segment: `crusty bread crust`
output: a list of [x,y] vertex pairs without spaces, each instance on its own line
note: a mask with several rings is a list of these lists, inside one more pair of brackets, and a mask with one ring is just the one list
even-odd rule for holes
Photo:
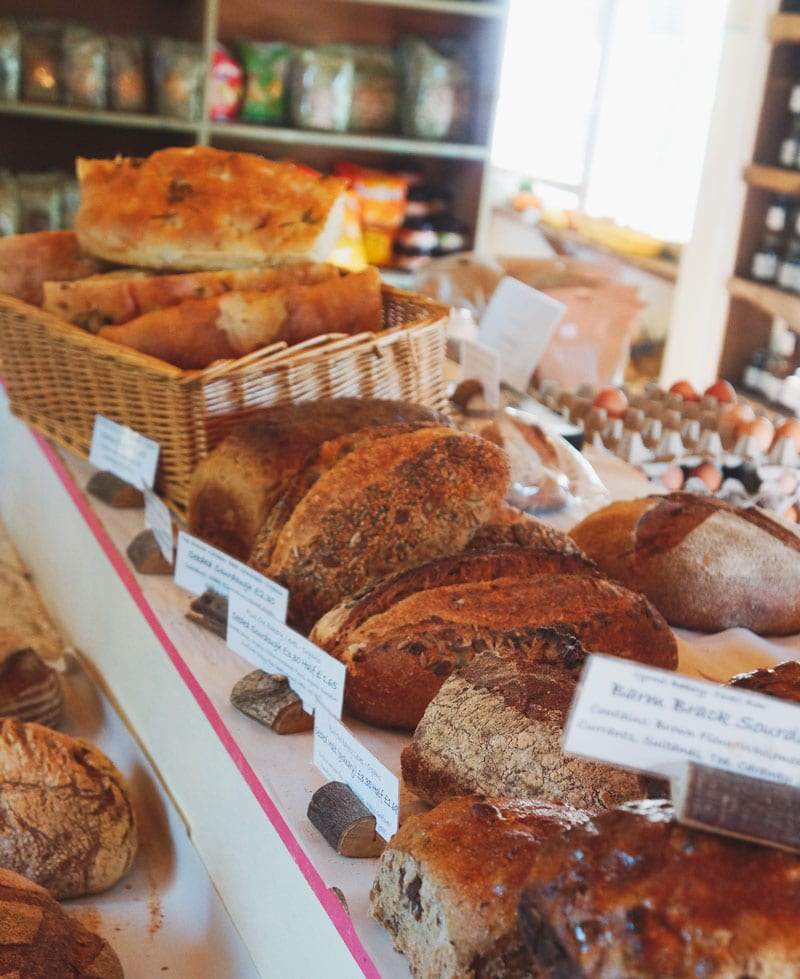
[[488,519],[503,499],[508,484],[509,470],[506,455],[489,441],[443,426],[432,426],[365,442],[324,472],[295,507],[278,536],[268,566],[256,569],[289,588],[289,618],[302,632],[308,632],[317,620],[338,602],[390,573],[463,548],[477,526]]
[[117,955],[107,941],[84,926],[77,917],[70,915],[45,888],[10,870],[0,868],[0,975],[17,979],[56,979],[62,977],[73,979],[123,979],[123,970]]
[[728,979],[751,976],[761,979],[789,979],[796,976],[800,953],[800,860],[795,854],[681,826],[674,818],[669,802],[639,801],[596,815],[590,822],[544,840],[535,855],[520,903],[521,928],[544,979],[591,976],[595,979],[650,979],[654,977]]
[[269,161],[257,154],[230,152],[206,146],[164,148],[144,159],[119,157],[112,160],[78,158],[76,166],[81,202],[73,223],[83,251],[119,264],[186,271],[243,267],[303,260],[327,260],[342,231],[346,182],[336,177],[318,175],[290,162]]
[[665,621],[645,597],[599,575],[561,572],[499,577],[488,580],[436,587],[412,593],[351,631],[347,641],[336,648],[337,655],[347,666],[344,707],[353,715],[378,726],[413,730],[448,675],[484,650],[509,651],[528,649],[539,626],[563,626],[575,635],[589,652],[600,651],[667,669],[677,668],[677,641]]
[[249,420],[237,425],[193,471],[189,492],[188,526],[191,533],[244,562],[250,555],[257,535],[274,504],[309,453],[326,440],[369,426],[428,420],[446,425],[446,419],[434,409],[408,401],[365,397],[322,398],[264,409]]
[[73,280],[100,273],[108,267],[107,263],[83,251],[74,232],[69,230],[26,233],[0,237],[0,292],[33,305],[40,305],[43,299],[44,283],[49,280]]
[[553,802],[469,795],[449,800],[431,811],[409,817],[391,840],[381,856],[370,897],[371,914],[390,932],[395,948],[408,956],[413,974],[419,979],[531,979],[538,974],[524,945],[517,923],[517,902],[529,866],[542,839],[585,821],[585,813]]
[[401,754],[401,768],[404,785],[431,805],[449,797],[474,792],[523,798],[555,799],[589,811],[610,807],[648,794],[646,781],[635,773],[564,754],[561,745],[564,726],[587,654],[569,632],[544,627],[535,631],[529,647],[501,656],[484,652],[449,677],[426,709],[411,740]]
[[646,594],[671,625],[710,632],[741,626],[763,635],[780,635],[800,632],[800,530],[756,508],[741,508],[709,496],[682,492],[612,503],[585,518],[569,532],[575,542],[611,577]]
[[769,695],[787,701],[800,703],[800,662],[793,660],[788,660],[770,668],[761,668],[745,673],[737,674],[728,681],[729,685],[748,690]]
[[87,895],[104,891],[120,880],[132,865],[138,846],[137,821],[123,776],[103,753],[87,742],[34,723],[0,719],[0,825],[0,865],[23,875],[46,888],[58,899]]

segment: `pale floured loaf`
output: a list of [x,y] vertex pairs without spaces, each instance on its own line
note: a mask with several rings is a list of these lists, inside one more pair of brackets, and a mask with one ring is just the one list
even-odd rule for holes
[[66,911],[45,888],[12,871],[0,867],[0,974],[7,979],[123,979],[123,968],[115,951],[105,939],[88,928],[75,916]]
[[537,976],[518,926],[517,902],[531,862],[542,840],[586,820],[586,815],[570,807],[552,802],[470,795],[446,801],[430,811],[408,817],[381,854],[370,896],[371,913],[391,934],[395,948],[408,956],[412,972],[418,979],[532,979]]
[[800,858],[795,854],[683,826],[676,821],[669,802],[642,799],[599,814],[586,823],[544,839],[537,850],[520,901],[520,925],[542,979],[656,979],[744,979],[790,979],[797,976],[800,959]]
[[119,264],[177,270],[220,269],[305,260],[327,260],[342,232],[346,183],[340,178],[319,175],[294,163],[270,161],[257,154],[227,151],[205,146],[164,148],[146,158],[78,159],[75,166],[80,189],[80,205],[73,223],[80,245],[88,253]]
[[578,641],[566,631],[544,627],[535,631],[526,648],[498,653],[484,652],[450,676],[430,703],[401,756],[402,777],[407,787],[430,805],[449,797],[475,792],[524,798],[556,799],[592,812],[647,795],[647,783],[642,777],[622,769],[565,754],[561,748],[564,726],[587,654]]
[[645,594],[673,626],[711,632],[740,626],[768,636],[800,632],[800,529],[759,509],[739,507],[710,496],[679,492],[616,502],[590,514],[570,531],[570,535],[607,575]]
[[0,866],[14,871],[47,888],[58,900],[103,892],[121,879],[131,867],[138,847],[137,821],[126,782],[111,760],[87,741],[65,735],[36,723],[6,719],[0,721]]
[[259,531],[276,501],[308,455],[322,443],[339,435],[374,425],[419,421],[446,423],[444,416],[431,408],[405,400],[367,397],[328,397],[265,408],[236,426],[198,465],[192,475],[189,491],[188,525],[190,532],[223,551],[243,561],[248,559]]

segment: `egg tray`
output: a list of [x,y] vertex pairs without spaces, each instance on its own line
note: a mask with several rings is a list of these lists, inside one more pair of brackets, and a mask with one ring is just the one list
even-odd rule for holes
[[757,505],[796,522],[800,513],[800,423],[792,416],[778,415],[737,396],[726,402],[708,394],[689,398],[651,383],[638,390],[626,386],[598,388],[586,384],[573,392],[551,381],[544,381],[529,393],[552,411],[584,429],[584,444],[622,459],[644,472],[658,492],[681,490],[713,495],[739,506]]

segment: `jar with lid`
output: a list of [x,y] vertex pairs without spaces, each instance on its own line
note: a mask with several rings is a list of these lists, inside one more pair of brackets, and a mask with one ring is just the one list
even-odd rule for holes
[[398,268],[411,271],[418,269],[433,257],[438,243],[438,238],[432,217],[407,217],[397,232],[394,244],[394,262]]

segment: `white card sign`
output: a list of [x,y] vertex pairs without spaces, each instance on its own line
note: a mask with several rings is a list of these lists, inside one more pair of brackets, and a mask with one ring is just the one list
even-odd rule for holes
[[288,590],[241,562],[206,543],[182,531],[178,535],[174,580],[177,585],[197,596],[211,590],[226,599],[235,591],[259,604],[273,616],[281,621],[285,620],[288,603]]
[[113,474],[125,482],[137,488],[153,487],[160,448],[158,443],[141,435],[133,430],[100,415],[95,415],[89,458],[90,463],[99,469]]
[[461,374],[463,378],[477,379],[481,383],[484,400],[492,409],[497,410],[500,406],[500,361],[498,353],[474,341],[463,340],[461,350]]
[[399,815],[399,779],[369,752],[360,743],[345,727],[324,710],[317,710],[314,719],[314,764],[329,780],[344,782],[375,817],[377,833],[387,841],[397,830]]
[[162,555],[169,564],[173,563],[174,549],[172,519],[169,509],[163,501],[150,489],[145,487],[143,492],[145,507],[144,518],[146,527],[152,531]]
[[755,778],[800,787],[800,706],[764,695],[649,667],[616,657],[595,654],[589,655],[564,730],[563,745],[564,752],[667,778],[681,771],[688,761]]
[[253,664],[269,673],[286,676],[292,689],[301,699],[306,713],[313,713],[318,704],[337,717],[341,717],[346,670],[345,664],[337,660],[265,611],[262,607],[236,592],[231,592],[229,599],[226,643],[229,647]]
[[512,277],[507,276],[502,279],[493,293],[482,315],[477,338],[480,345],[496,351],[500,359],[500,378],[517,391],[526,391],[531,377],[566,309],[564,304]]

